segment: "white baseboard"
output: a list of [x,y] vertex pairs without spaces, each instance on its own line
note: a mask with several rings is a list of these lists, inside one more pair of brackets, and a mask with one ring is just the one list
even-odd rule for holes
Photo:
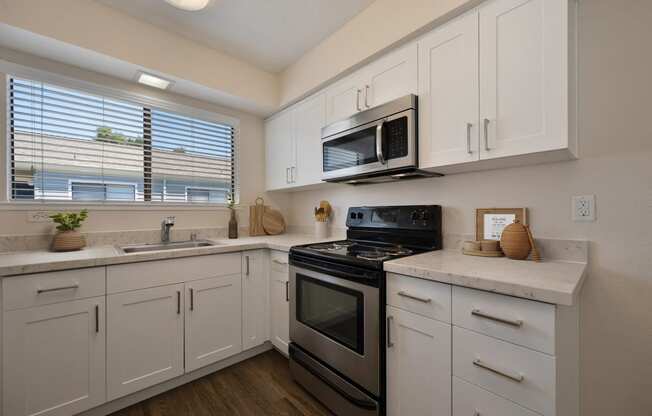
[[272,349],[271,342],[265,342],[264,344],[245,351],[216,363],[159,384],[146,389],[104,404],[100,406],[78,414],[78,416],[105,416],[157,395],[185,384],[260,354]]

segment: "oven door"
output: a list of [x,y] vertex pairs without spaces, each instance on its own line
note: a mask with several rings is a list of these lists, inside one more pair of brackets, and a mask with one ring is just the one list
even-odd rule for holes
[[290,266],[290,340],[310,353],[372,394],[379,395],[380,364],[379,358],[380,340],[379,342],[380,297],[378,288],[302,268]]
[[322,180],[331,181],[341,178],[347,178],[409,167],[416,167],[417,163],[416,134],[416,110],[410,109],[342,132],[322,139]]

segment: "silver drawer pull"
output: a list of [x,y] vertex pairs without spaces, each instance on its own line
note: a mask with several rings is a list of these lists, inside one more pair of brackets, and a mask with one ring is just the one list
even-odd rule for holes
[[64,286],[51,288],[43,289],[37,289],[37,294],[59,291],[68,290],[73,290],[79,288],[79,284],[74,284],[72,285]]
[[394,342],[391,339],[391,324],[393,320],[393,316],[389,316],[385,319],[387,320],[386,324],[387,340],[387,348],[391,348],[394,346]]
[[520,383],[524,380],[524,376],[520,374],[512,374],[508,373],[481,361],[480,359],[476,359],[473,361],[473,365],[482,368],[491,372],[509,379]]
[[273,259],[272,261],[277,264],[282,265],[287,265],[288,263],[289,262],[279,260],[277,259]]
[[429,298],[425,298],[414,295],[408,293],[403,291],[399,291],[398,294],[400,296],[415,300],[420,302],[427,303],[431,303],[433,299]]
[[497,322],[520,328],[523,324],[523,320],[513,320],[505,318],[498,317],[485,313],[478,309],[473,309],[471,312],[472,315],[483,318],[491,320]]

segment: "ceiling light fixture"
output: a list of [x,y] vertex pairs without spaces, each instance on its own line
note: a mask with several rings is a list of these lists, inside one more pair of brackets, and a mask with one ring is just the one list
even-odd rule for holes
[[172,81],[165,79],[155,75],[149,74],[138,70],[136,79],[139,83],[156,88],[164,90],[168,89],[173,83]]
[[179,9],[186,11],[198,11],[204,9],[208,4],[211,0],[164,0],[169,4]]

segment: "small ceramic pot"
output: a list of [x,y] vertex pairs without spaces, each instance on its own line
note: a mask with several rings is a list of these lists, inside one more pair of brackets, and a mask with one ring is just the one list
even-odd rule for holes
[[85,239],[83,235],[77,231],[73,230],[63,231],[57,233],[53,238],[51,247],[52,251],[60,252],[73,251],[79,250],[85,247],[86,243]]
[[323,239],[328,238],[329,234],[328,222],[324,221],[316,221],[315,224],[315,237],[318,239]]

